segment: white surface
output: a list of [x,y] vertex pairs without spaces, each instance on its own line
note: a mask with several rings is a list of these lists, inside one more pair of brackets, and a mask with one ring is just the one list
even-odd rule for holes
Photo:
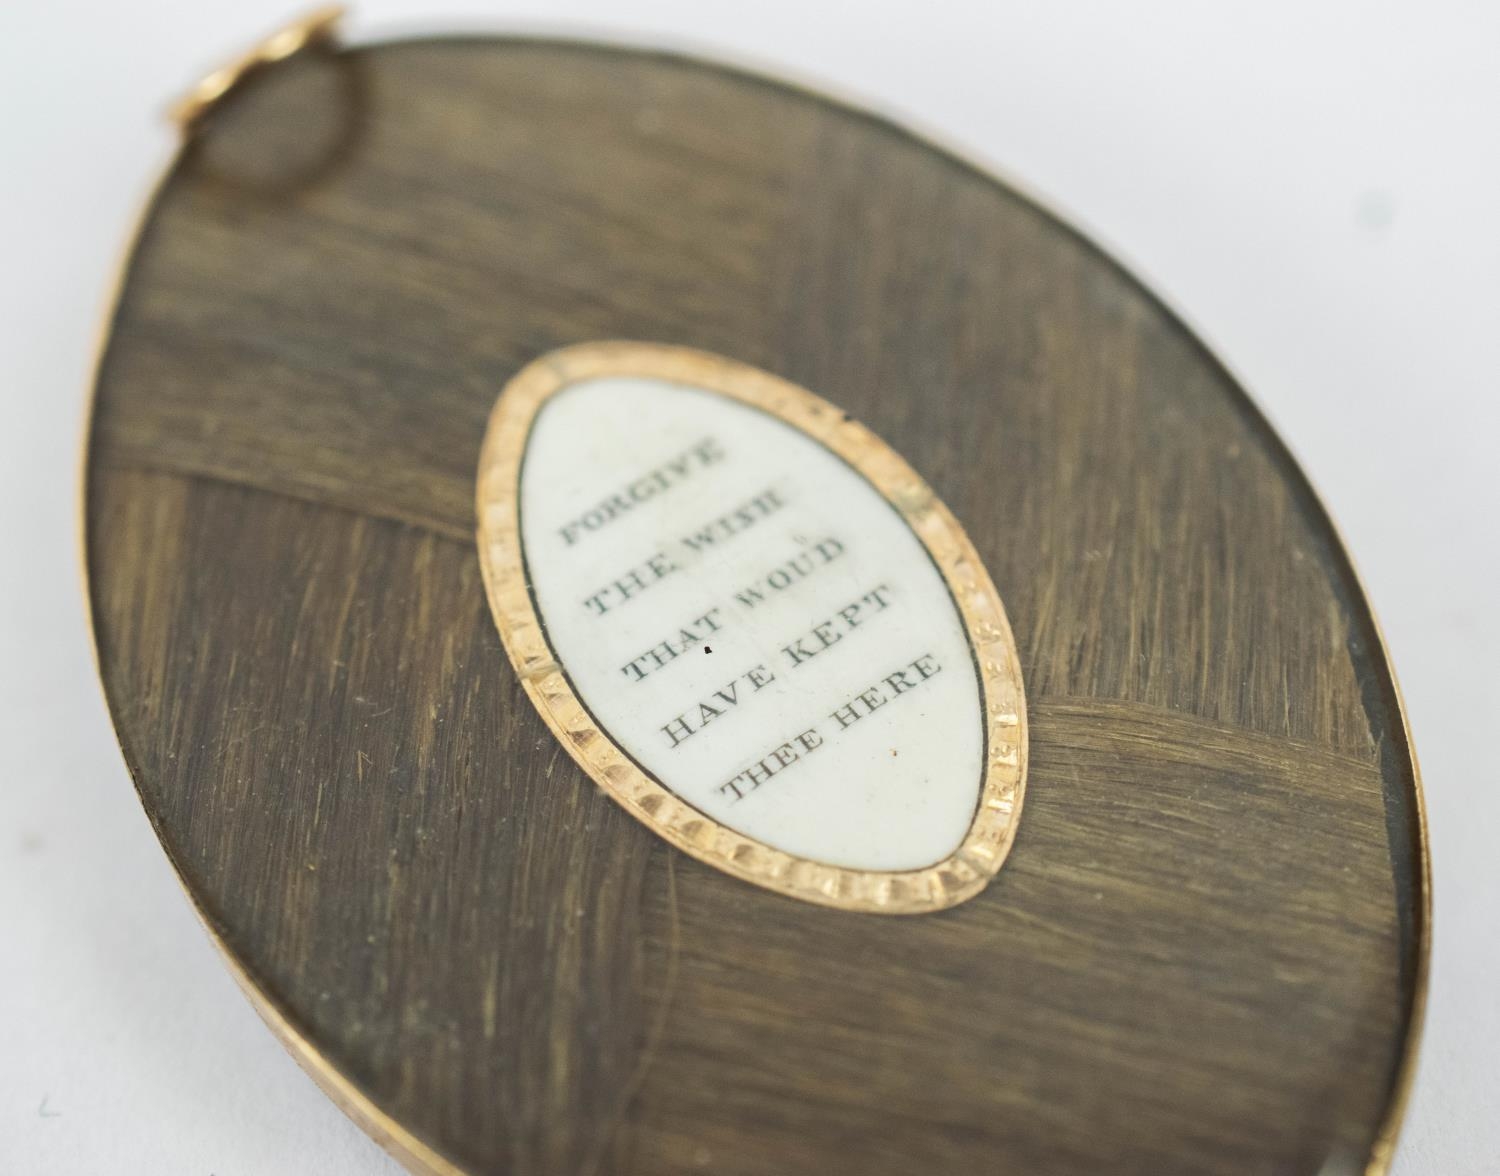
[[[813,3],[785,0],[721,7],[696,1],[452,3],[434,9],[374,1],[360,7],[357,33],[417,15],[593,29],[699,46],[848,90],[931,128],[1051,198],[1180,308],[1253,390],[1321,488],[1361,565],[1399,667],[1424,768],[1435,858],[1437,916],[1433,980],[1420,1072],[1396,1170],[1402,1176],[1493,1173],[1500,1150],[1500,919],[1500,795],[1493,751],[1500,641],[1496,619],[1500,332],[1500,9],[1490,2],[1175,4]],[[131,792],[90,669],[77,570],[74,472],[91,351],[111,268],[170,139],[158,112],[188,79],[288,14],[282,3],[230,0],[117,4],[11,0],[0,7],[0,495],[5,546],[0,664],[0,1172],[266,1175],[395,1171],[296,1069],[237,993],[190,914]]]
[[[975,815],[983,768],[982,706],[972,650],[952,595],[917,536],[875,488],[823,445],[769,414],[704,389],[652,379],[613,376],[574,382],[543,404],[530,433],[521,480],[521,520],[527,567],[550,642],[584,702],[613,741],[675,794],[723,825],[794,856],[858,870],[913,870],[936,864],[960,847]],[[688,476],[591,530],[572,527],[615,493],[687,454]],[[697,617],[716,627],[659,667],[640,655],[676,636]]]

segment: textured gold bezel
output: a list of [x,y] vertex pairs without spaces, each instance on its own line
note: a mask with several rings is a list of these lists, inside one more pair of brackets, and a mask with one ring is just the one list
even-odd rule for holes
[[[806,901],[853,910],[886,913],[920,913],[947,908],[979,893],[999,869],[1012,845],[1022,806],[1027,765],[1027,729],[1023,689],[1015,644],[1001,600],[973,545],[953,515],[911,467],[875,434],[832,405],[793,383],[742,363],[704,352],[667,345],[612,341],[581,344],[551,352],[530,363],[505,386],[492,412],[481,452],[477,486],[478,547],[490,607],[508,655],[542,718],[582,769],[630,813],[684,852],[741,879]],[[984,774],[976,811],[964,840],[951,856],[924,868],[894,872],[848,869],[787,854],[717,822],[669,790],[621,749],[582,703],[549,642],[527,580],[520,533],[519,486],[523,456],[536,415],[551,396],[576,381],[608,375],[653,377],[712,391],[769,413],[819,442],[853,468],[892,505],[928,551],[955,600],[977,668],[985,730]]]

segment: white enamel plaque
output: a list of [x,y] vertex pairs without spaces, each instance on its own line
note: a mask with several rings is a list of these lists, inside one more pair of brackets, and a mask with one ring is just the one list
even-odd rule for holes
[[704,353],[644,344],[598,343],[557,351],[528,366],[501,394],[486,437],[479,484],[480,548],[491,604],[509,654],[542,716],[583,768],[637,817],[687,852],[745,879],[813,901],[858,909],[901,912],[941,909],[982,890],[1010,848],[1024,785],[1025,716],[1013,642],[996,590],[956,520],[898,455],[861,425],[810,393],[758,370]]

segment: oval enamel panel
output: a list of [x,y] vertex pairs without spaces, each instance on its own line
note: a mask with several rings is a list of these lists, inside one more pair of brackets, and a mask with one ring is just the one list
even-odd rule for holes
[[492,609],[511,659],[544,719],[585,771],[641,820],[693,855],[756,883],[829,905],[898,912],[940,909],[978,892],[1004,861],[1019,814],[1025,762],[1024,704],[1013,643],[997,592],[958,523],[906,462],[865,428],[809,392],[753,368],[705,353],[645,344],[598,343],[557,351],[528,366],[501,394],[486,437],[479,478],[480,548]]

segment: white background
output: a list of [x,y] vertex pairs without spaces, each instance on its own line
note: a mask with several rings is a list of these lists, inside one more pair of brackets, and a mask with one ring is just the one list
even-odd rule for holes
[[[1500,7],[1490,2],[976,3],[672,2],[418,5],[369,1],[355,14],[354,37],[434,27],[561,29],[697,48],[830,87],[940,134],[1077,220],[1185,313],[1265,407],[1328,500],[1362,568],[1401,673],[1424,771],[1436,865],[1436,945],[1425,1045],[1396,1173],[1447,1176],[1500,1170],[1500,802],[1495,761],[1500,398]],[[300,1073],[240,996],[198,927],[142,815],[119,758],[90,666],[77,561],[75,469],[93,342],[111,275],[138,206],[171,143],[159,111],[189,79],[291,14],[259,0],[99,3],[0,2],[0,693],[0,1173],[332,1175],[396,1170]]]

